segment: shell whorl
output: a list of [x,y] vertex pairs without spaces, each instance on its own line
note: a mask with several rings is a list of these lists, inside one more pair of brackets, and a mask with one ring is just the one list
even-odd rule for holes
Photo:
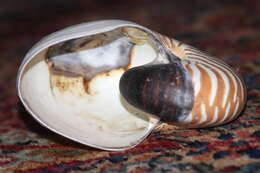
[[[99,21],[79,25],[54,33],[37,43],[28,53],[23,61],[18,73],[17,84],[19,97],[31,115],[43,125],[57,133],[80,143],[101,149],[110,150],[121,150],[133,147],[147,137],[157,125],[159,120],[181,126],[194,128],[214,126],[228,122],[236,118],[242,110],[246,102],[246,93],[245,86],[241,78],[230,67],[220,60],[212,57],[192,47],[138,25],[131,22],[115,20]],[[102,136],[102,140],[95,137]],[[118,91],[118,82],[120,91]]]
[[166,61],[156,60],[150,64],[130,69],[124,73],[120,81],[120,91],[122,95],[129,103],[142,110],[160,117],[161,121],[181,126],[193,128],[202,127],[208,127],[226,123],[236,118],[242,110],[246,102],[245,86],[241,78],[235,73],[233,69],[224,62],[208,55],[190,46],[173,39],[157,34],[159,47],[163,56]]
[[194,103],[193,107],[191,111],[187,117],[182,123],[178,123],[177,125],[182,125],[186,127],[208,127],[223,124],[235,119],[239,114],[242,110],[246,102],[246,88],[242,80],[235,72],[232,68],[222,61],[206,54],[202,52],[197,49],[190,46],[164,36],[159,35],[160,39],[163,43],[167,49],[171,50],[174,54],[180,58],[183,65],[190,75],[192,80],[194,91]]

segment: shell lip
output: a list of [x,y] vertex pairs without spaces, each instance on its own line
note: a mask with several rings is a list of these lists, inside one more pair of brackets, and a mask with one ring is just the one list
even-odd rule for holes
[[72,140],[81,144],[86,145],[90,147],[91,147],[103,150],[112,151],[121,151],[133,148],[142,142],[154,129],[159,122],[158,122],[155,124],[150,123],[150,127],[152,125],[144,136],[138,140],[135,144],[132,144],[128,146],[124,147],[106,147],[89,143],[83,142],[75,138],[68,135],[66,135],[60,131],[55,129],[50,126],[49,126],[41,119],[37,116],[35,114],[27,105],[25,100],[21,99],[21,100],[24,105],[26,109],[33,117],[36,120],[44,127],[64,137]]
[[79,140],[78,139],[71,136],[67,135],[60,131],[52,127],[47,125],[44,121],[35,114],[32,109],[31,110],[26,102],[26,100],[24,100],[20,91],[19,89],[18,92],[19,97],[25,108],[35,120],[39,122],[40,124],[41,125],[46,128],[64,137],[72,140],[81,144],[82,144],[95,148],[103,150],[112,151],[120,151],[129,149],[133,148],[143,141],[154,129],[159,122],[158,120],[154,125],[153,123],[149,123],[149,125],[148,130],[149,129],[144,136],[141,137],[143,138],[138,139],[138,141],[134,144],[128,145],[130,146],[122,147],[106,147],[93,144],[89,143],[83,142]]
[[[25,68],[32,59],[39,53],[43,50],[57,43],[68,40],[78,38],[95,34],[102,32],[105,32],[110,31],[117,28],[124,27],[136,27],[144,30],[150,33],[154,36],[156,36],[151,30],[135,23],[123,20],[116,20],[110,19],[112,20],[102,20],[89,22],[71,26],[55,32],[47,36],[46,36],[36,43],[28,52],[22,62],[18,70],[17,74],[16,87],[18,91],[18,95],[21,99],[19,92],[19,88],[21,79],[21,77]],[[98,26],[98,29],[94,28]]]
[[[71,136],[67,135],[51,126],[50,126],[34,113],[27,103],[23,96],[21,92],[21,83],[22,77],[26,67],[33,58],[43,50],[54,44],[71,39],[73,39],[98,33],[103,32],[109,31],[117,28],[124,27],[134,27],[145,30],[154,35],[153,32],[146,28],[137,24],[128,21],[118,20],[102,20],[98,21],[95,21],[81,24],[68,27],[62,30],[53,33],[45,37],[35,44],[28,52],[25,57],[20,66],[17,74],[16,87],[18,96],[23,104],[25,108],[32,116],[36,120],[43,126],[60,135],[67,138],[82,144],[92,147],[104,150],[113,151],[117,151],[129,149],[134,147],[143,141],[152,131],[156,126],[158,122],[154,123],[149,123],[148,129],[144,136],[138,139],[135,143],[128,146],[120,147],[107,147],[101,146],[94,144],[83,142]],[[93,31],[98,25],[99,29]]]

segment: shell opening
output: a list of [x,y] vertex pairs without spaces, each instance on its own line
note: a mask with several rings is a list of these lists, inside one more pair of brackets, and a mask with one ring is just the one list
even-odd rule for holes
[[152,62],[160,56],[151,38],[147,33],[136,28],[124,27],[107,32],[85,37],[77,38],[59,43],[43,50],[34,57],[29,63],[23,73],[21,83],[21,91],[23,99],[34,116],[41,122],[58,133],[77,141],[88,145],[103,149],[128,148],[137,144],[148,135],[158,121],[158,119],[151,115],[136,109],[130,105],[120,96],[119,89],[119,81],[121,76],[127,69]]

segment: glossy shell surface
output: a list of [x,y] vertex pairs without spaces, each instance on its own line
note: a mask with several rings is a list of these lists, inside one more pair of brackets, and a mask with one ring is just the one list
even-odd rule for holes
[[243,81],[239,75],[231,67],[221,60],[213,57],[191,46],[182,43],[175,40],[164,37],[161,37],[164,42],[168,48],[174,52],[179,52],[179,56],[178,56],[181,60],[184,67],[189,74],[192,80],[194,91],[194,102],[192,110],[189,114],[187,118],[184,122],[184,126],[195,127],[205,127],[214,126],[226,123],[236,118],[245,106],[246,100],[246,88]]
[[[129,38],[129,42],[141,42],[138,38],[133,40],[128,36],[123,36],[118,39],[114,39],[114,35],[117,35],[117,31],[125,33],[120,29],[124,27],[139,28],[144,28],[136,24],[130,22],[115,20],[106,20],[87,23],[78,25],[64,29],[44,38],[35,45],[27,54],[21,65],[18,73],[17,82],[18,94],[25,107],[32,116],[44,126],[61,135],[86,145],[106,150],[121,150],[133,147],[142,141],[153,129],[156,125],[158,121],[156,117],[148,115],[126,103],[120,95],[118,87],[120,76],[129,68],[147,63],[156,57],[156,53],[152,47],[147,44],[135,44],[126,51],[120,44],[127,45],[126,37]],[[97,46],[92,42],[89,43],[89,38],[95,42],[100,40],[91,38],[98,36],[104,42],[103,36],[110,32],[115,33],[108,37],[113,41]],[[130,54],[128,58],[124,58],[123,64],[119,65],[117,61],[120,60],[121,52],[125,55]],[[78,68],[78,67],[90,66],[94,68],[87,69],[95,69],[90,71],[91,75],[85,73],[84,68]],[[83,40],[86,43],[83,51],[77,44]],[[86,63],[81,63],[82,57],[88,56]],[[113,64],[103,58],[109,57]],[[104,62],[96,60],[94,58],[102,58]],[[106,56],[111,53],[117,56]],[[77,67],[70,64],[70,62],[75,64]],[[103,51],[103,56],[99,53]],[[103,67],[99,62],[103,63]]]
[[118,20],[105,20],[82,24],[70,27],[52,34],[39,41],[27,54],[20,67],[17,79],[17,86],[19,97],[30,114],[44,126],[61,135],[86,145],[105,150],[124,150],[135,146],[150,134],[160,121],[180,126],[195,128],[214,126],[228,122],[237,117],[244,107],[246,100],[245,86],[243,82],[233,69],[223,62],[204,53],[190,46],[152,31],[142,26],[131,22]]
[[[159,39],[163,46],[167,56],[165,57],[168,61],[159,63],[155,62],[154,65],[148,65],[140,67],[136,67],[131,69],[124,74],[121,79],[121,94],[125,96],[127,101],[142,110],[159,116],[162,121],[183,127],[196,128],[210,127],[226,123],[235,119],[244,108],[246,101],[246,88],[243,81],[240,77],[231,67],[221,60],[213,57],[193,47],[162,35],[158,34]],[[131,92],[131,88],[138,88],[135,92]]]

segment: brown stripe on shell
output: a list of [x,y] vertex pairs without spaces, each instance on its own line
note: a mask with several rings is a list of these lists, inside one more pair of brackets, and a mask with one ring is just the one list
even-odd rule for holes
[[[190,61],[188,60],[194,61],[199,63],[200,61],[203,62],[204,66],[206,66],[217,76],[218,82],[218,88],[215,100],[216,103],[211,107],[209,105],[207,106],[206,107],[207,116],[209,116],[205,122],[200,125],[203,126],[207,126],[207,123],[209,123],[213,120],[214,116],[215,107],[217,106],[219,110],[218,115],[218,121],[216,122],[211,122],[214,124],[208,124],[208,126],[212,126],[212,125],[225,123],[229,121],[230,121],[236,117],[243,107],[244,106],[239,106],[238,110],[236,110],[235,111],[237,102],[239,102],[239,104],[243,104],[243,101],[245,101],[245,99],[243,95],[244,89],[242,85],[241,86],[242,82],[240,79],[229,66],[225,64],[221,61],[217,61],[217,59],[216,58],[212,59],[205,54],[201,52],[198,50],[191,48],[184,48],[184,52],[185,51],[188,58],[185,60]],[[224,81],[221,74],[214,69],[217,69],[223,73],[227,78],[229,82],[229,91],[226,104],[224,108],[222,108],[223,97],[225,88]],[[237,98],[240,98],[234,102],[233,103],[234,94],[235,96],[234,90],[235,86],[234,82],[237,82]],[[226,111],[227,111],[228,104],[230,104],[230,109],[228,114],[225,119],[226,120],[221,120],[224,118],[225,112]],[[192,111],[192,116],[193,120],[196,113],[195,109],[196,110],[199,111],[199,109],[195,107]],[[192,77],[192,71],[189,67],[188,69],[186,64],[186,69],[190,72]],[[235,81],[231,79],[230,75],[233,75]],[[195,105],[197,101],[197,100],[196,96],[194,99]],[[203,88],[199,91],[204,90],[203,84],[202,83],[201,85]],[[224,70],[217,66],[220,66],[224,68],[226,70]],[[201,58],[196,58],[197,55]],[[212,112],[209,115],[208,112]],[[191,56],[195,56],[195,57],[191,57]],[[210,97],[208,94],[208,98]],[[213,64],[216,63],[217,65]],[[184,47],[186,46],[185,44]],[[233,117],[231,116],[234,115]]]
[[[233,82],[233,79],[232,81],[228,73],[229,72],[231,76],[232,74],[235,79],[235,83],[236,82],[238,87],[237,88],[238,90],[240,86],[240,91],[238,91],[236,92],[241,94],[241,96],[236,98],[239,98],[242,103],[243,99],[242,92],[243,92],[245,91],[241,88],[244,86],[240,85],[241,81],[239,77],[238,76],[234,74],[234,72],[225,68],[222,69],[215,65],[216,64],[210,63],[208,61],[207,62],[205,58],[204,60],[202,59],[197,59],[199,61],[205,62],[204,63],[214,67],[220,70],[224,73],[226,74],[226,75],[229,79],[229,80]],[[194,59],[196,60],[196,58],[197,57],[188,57]],[[217,64],[220,66],[221,66],[221,64]],[[224,69],[226,70],[223,70]]]
[[[225,88],[224,81],[221,75],[216,70],[212,68],[214,66],[204,65],[206,66],[214,72],[217,77],[219,83],[218,84],[218,88],[217,93],[215,99],[215,104],[209,109],[213,109],[214,112],[215,107],[218,107],[219,111],[219,115],[220,113],[218,120],[213,124],[216,124],[224,118],[225,113],[228,103],[232,103],[229,101],[234,97],[232,97],[234,93],[234,85],[231,80],[227,73],[223,71],[224,70],[218,68],[218,70],[222,71],[227,77],[231,85],[229,85],[230,91],[228,94],[227,101],[227,103],[223,109],[222,105],[224,92],[222,92],[228,88]],[[230,109],[231,111],[232,109],[234,104],[231,104]],[[228,118],[230,114],[230,110],[227,116]],[[212,120],[214,114],[210,114],[212,116]],[[233,93],[232,91],[233,89]],[[221,115],[223,116],[220,116]]]
[[[208,64],[207,68],[209,68],[214,72],[217,77],[218,82],[218,86],[217,93],[215,98],[215,102],[213,106],[215,112],[216,107],[215,109],[216,106],[218,110],[218,117],[215,123],[214,121],[214,124],[217,124],[218,121],[220,121],[220,119],[224,117],[224,113],[226,105],[223,109],[222,104],[223,100],[224,90],[226,90],[224,82],[224,79],[223,79],[221,74],[213,68],[212,67],[214,67],[218,69],[220,71],[224,73],[225,76],[226,74],[222,69],[215,67],[217,66],[212,66],[210,67]],[[212,116],[212,120],[214,115],[214,113]],[[230,97],[230,93],[228,93],[229,95]],[[210,124],[209,125],[210,127]]]
[[[229,90],[229,94],[227,98],[227,104],[225,106],[224,110],[227,111],[228,111],[227,108],[228,104],[230,104],[230,108],[228,113],[226,117],[219,122],[224,123],[230,120],[231,120],[230,117],[234,111],[235,109],[235,103],[237,102],[233,102],[233,98],[235,94],[236,94],[234,88],[235,88],[234,84],[235,85],[233,80],[231,79],[230,75],[232,75],[232,73],[228,74],[227,72],[222,70],[223,69],[218,69],[220,70],[224,71],[223,72],[227,77],[229,81],[229,85],[230,83],[229,88],[230,88]],[[236,80],[235,82],[237,82]]]
[[[196,124],[201,124],[199,123],[202,118],[201,107],[202,104],[207,104],[209,102],[209,98],[208,100],[207,96],[210,91],[210,87],[208,87],[206,88],[200,89],[200,90],[198,94],[195,98],[195,100],[193,108],[191,113],[192,113],[193,116],[194,114],[194,118],[191,123],[195,125],[196,127]],[[211,85],[209,81],[209,77],[205,71],[205,70],[198,66],[196,66],[199,70],[201,73],[201,86],[209,86]]]
[[[212,121],[215,109],[216,98],[217,98],[218,94],[219,93],[216,93],[216,97],[215,96],[213,104],[214,105],[210,106],[210,96],[212,92],[212,88],[213,88],[212,84],[210,80],[211,76],[206,71],[204,68],[205,68],[209,68],[207,66],[203,65],[199,64],[201,65],[197,65],[197,67],[201,72],[202,77],[203,76],[207,76],[207,78],[205,79],[201,79],[202,81],[207,80],[209,84],[202,84],[206,82],[204,82],[202,83],[200,92],[203,93],[204,93],[200,98],[199,95],[195,98],[199,102],[201,102],[197,104],[200,105],[200,109],[199,110],[202,118],[202,105],[200,104],[204,104],[205,106],[205,111],[208,119],[198,124],[203,127],[208,125],[209,122]],[[202,71],[199,69],[203,69],[204,70]],[[201,66],[205,67],[203,68],[201,67]],[[204,91],[208,91],[207,93]],[[192,112],[193,114],[193,111]]]
[[[245,92],[242,90],[244,89],[240,87],[242,86],[238,84],[237,91],[237,98],[235,102],[233,102],[233,97],[231,98],[232,102],[233,109],[231,109],[232,111],[231,110],[230,115],[224,122],[226,122],[230,121],[238,116],[238,114],[242,111],[243,107],[239,106],[237,110],[235,110],[236,104],[238,103],[239,105],[243,103],[242,93]],[[234,114],[234,116],[230,116],[233,115]],[[234,112],[235,111],[237,112]]]
[[[233,97],[235,93],[234,92],[234,85],[232,81],[227,72],[213,65],[210,66],[214,67],[219,69],[218,70],[222,71],[224,75],[228,78],[230,90],[230,93],[228,93],[227,101],[225,106],[223,109],[222,105],[224,92],[227,88],[225,88],[224,81],[224,80],[220,74],[214,70],[216,75],[218,76],[218,81],[221,83],[218,83],[218,89],[217,94],[215,99],[217,99],[216,103],[214,105],[218,107],[219,111],[218,120],[213,124],[221,124],[227,121],[223,120],[226,111],[227,111],[226,109],[229,103],[230,103],[230,110],[227,116],[227,119],[225,120],[228,120],[228,118],[231,113],[230,113],[235,107],[235,103],[233,103]],[[202,90],[204,90],[203,88]],[[222,94],[221,92],[222,90]],[[238,91],[239,93],[239,90]]]
[[182,46],[182,43],[178,41],[176,41],[160,34],[158,34],[160,40],[166,47],[168,49],[176,56],[182,59],[185,59],[186,57],[186,55]]
[[201,59],[200,58],[208,61],[209,64],[209,62],[214,63],[221,66],[225,68],[231,73],[234,75],[235,75],[232,69],[228,65],[224,64],[225,63],[220,61],[222,60],[217,60],[217,59],[212,57],[208,57],[208,56],[204,54],[192,53],[186,53],[187,57],[193,57],[191,56],[200,57],[197,59]]
[[[244,88],[242,94],[241,92],[242,96],[241,98],[245,101],[244,102],[246,101],[246,97],[245,97],[244,93],[246,93],[245,87],[239,76],[234,72],[235,71],[231,69],[233,68],[231,67],[224,62],[223,60],[219,59],[209,56],[205,53],[201,52],[201,51],[194,48],[188,47],[190,48],[185,48],[184,50],[186,51],[186,55],[188,55],[188,57],[192,56],[196,56],[201,58],[203,59],[205,59],[209,62],[206,62],[212,64],[213,62],[213,66],[215,64],[219,65],[223,67],[232,74],[235,79],[236,77],[237,83],[237,84],[241,85],[242,88]],[[191,52],[193,53],[190,53]]]
[[[218,86],[216,95],[214,99],[214,103],[211,107],[208,103],[210,102],[209,101],[210,94],[206,95],[206,99],[203,99],[205,101],[199,101],[198,98],[200,98],[201,100],[201,94],[198,94],[198,96],[194,98],[195,105],[191,112],[192,120],[191,124],[195,123],[190,127],[194,127],[198,126],[202,127],[206,126],[210,126],[227,122],[235,118],[235,115],[239,113],[239,110],[235,111],[237,100],[233,103],[234,93],[235,95],[234,86],[234,82],[237,82],[238,89],[237,90],[238,95],[236,96],[241,99],[241,88],[238,83],[237,78],[234,78],[237,80],[233,81],[230,76],[234,74],[232,73],[224,70],[215,65],[211,64],[211,63],[207,65],[206,62],[202,64],[204,67],[209,69],[210,71],[214,73],[217,78],[218,82]],[[224,91],[226,89],[224,84],[224,80],[222,76],[223,75],[225,75],[229,82],[229,85],[226,87],[229,87],[229,91],[226,104],[224,108],[222,106]],[[201,108],[201,104],[205,104],[207,117],[206,121],[202,122],[203,123],[196,124],[197,123],[201,120],[202,116]],[[184,66],[186,70],[190,73],[191,77],[194,75],[192,69],[189,67],[190,63],[186,63]],[[214,115],[216,107],[218,108],[218,118],[216,122],[213,122]],[[200,92],[205,92],[205,82],[200,83],[202,88],[201,88]],[[202,68],[197,66],[197,67],[200,71],[202,76],[208,73],[207,72],[203,70],[200,69]],[[229,105],[229,111],[224,121],[223,119],[227,110],[227,109]],[[192,59],[188,58],[187,61],[192,60],[190,61],[196,62],[196,58]],[[201,80],[205,80],[203,76]],[[220,71],[224,74],[220,74],[219,72]],[[200,59],[199,59],[199,61],[204,61]],[[234,117],[231,116],[234,115]],[[212,124],[208,124],[211,123],[212,122]]]

